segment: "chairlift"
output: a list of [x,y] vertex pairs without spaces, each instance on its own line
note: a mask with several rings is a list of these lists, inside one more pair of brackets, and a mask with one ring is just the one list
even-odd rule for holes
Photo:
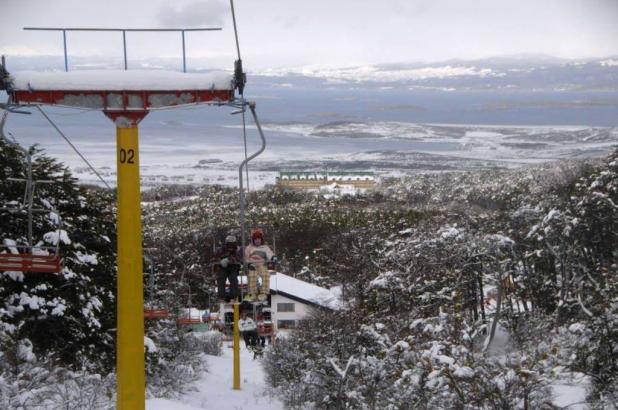
[[[144,311],[144,320],[156,320],[169,319],[172,315],[168,308],[155,307],[155,285],[154,264],[151,258],[146,254],[144,258],[146,262],[150,264],[150,275],[147,288],[149,296],[149,301],[145,304]],[[187,317],[183,317],[182,313],[176,317],[176,323],[182,326],[199,324],[203,323],[201,317],[192,317],[191,312],[191,289],[184,279],[184,270],[180,280],[180,287],[186,285],[188,289],[188,298],[186,307],[181,310],[188,312]],[[148,248],[144,250],[151,250],[156,248]]]
[[188,317],[190,318],[179,318],[176,322],[180,325],[192,325],[199,324],[203,323],[201,319],[199,318],[194,318]]
[[275,339],[275,335],[274,326],[272,322],[272,316],[270,308],[263,308],[261,313],[259,316],[256,312],[255,318],[257,325],[257,331],[259,337],[267,337],[271,339],[271,344],[273,344]]
[[[57,221],[57,240],[55,246],[33,246],[33,234],[32,229],[34,212],[54,212],[58,214],[54,209],[34,208],[34,196],[37,184],[51,183],[54,181],[44,180],[34,180],[32,170],[32,157],[29,151],[21,147],[17,142],[11,143],[25,153],[27,178],[8,178],[7,180],[13,182],[22,182],[26,184],[23,203],[17,207],[2,207],[0,211],[12,213],[25,210],[27,214],[27,245],[16,245],[4,243],[4,247],[8,249],[8,253],[0,253],[0,271],[5,271],[58,274],[62,272],[62,267],[60,251],[61,233],[61,217]],[[6,118],[6,113],[0,125],[0,134],[4,136],[3,129]]]
[[192,307],[192,297],[191,288],[189,282],[185,283],[185,271],[183,270],[180,280],[179,284],[181,287],[186,285],[188,292],[186,308],[181,309],[186,312],[186,317],[182,317],[185,315],[180,315],[176,320],[177,324],[181,326],[185,326],[198,325],[204,323],[200,314],[198,317],[192,317],[191,311]]
[[[249,237],[256,231],[260,231],[265,238],[270,236],[272,239],[272,245],[273,251],[276,256],[276,231],[272,225],[256,224],[251,224],[252,228]],[[248,272],[245,272],[239,276],[239,291],[241,300],[244,303],[250,303],[256,305],[269,305],[269,298],[265,301],[256,300],[252,302],[247,302],[242,299],[249,292],[247,276]],[[231,234],[233,234],[238,237],[238,232],[242,227],[232,227],[228,229],[222,229],[218,230]],[[231,284],[227,280],[225,285],[226,299],[231,298]],[[222,246],[221,242],[217,243],[217,239],[213,233],[213,242],[212,246],[213,256],[216,251],[217,245]],[[276,273],[277,261],[268,264],[268,270],[272,273],[270,274]],[[211,272],[214,278],[214,262],[211,265]],[[246,244],[241,242],[239,245],[243,251]],[[258,277],[258,285],[261,283]],[[211,228],[210,231],[214,232],[215,230]],[[264,243],[268,243],[266,239]]]
[[165,309],[144,309],[144,318],[147,320],[154,320],[165,319],[169,318],[169,311]]
[[154,264],[151,258],[147,254],[143,257],[146,261],[150,263],[150,273],[148,289],[149,291],[149,297],[150,301],[144,308],[144,319],[149,320],[154,320],[167,319],[170,315],[169,310],[165,309],[160,309],[152,308],[153,300],[154,302],[155,291]]
[[26,253],[19,253],[15,254],[11,253],[4,254],[0,254],[0,271],[28,272],[35,273],[46,273],[57,274],[62,271],[61,260],[59,254],[43,255],[38,255],[31,253],[36,249],[56,249],[49,247],[12,246],[11,248],[25,249]]
[[[256,126],[262,143],[261,148],[243,161],[239,168],[241,229],[243,246],[245,241],[243,169],[247,169],[248,163],[264,151],[266,142],[256,111],[256,104],[245,99],[243,92],[246,80],[242,65],[233,1],[230,0],[238,58],[234,63],[234,73],[222,76],[181,73],[134,73],[128,70],[126,47],[127,33],[138,31],[171,31],[181,33],[183,56],[183,71],[186,71],[185,34],[191,31],[219,30],[219,28],[172,29],[82,28],[26,28],[32,30],[61,32],[63,36],[65,72],[50,72],[42,74],[31,72],[9,73],[3,58],[0,68],[0,89],[8,94],[9,102],[0,107],[11,110],[26,106],[35,107],[68,142],[72,145],[55,124],[41,109],[41,105],[59,106],[101,111],[115,123],[117,136],[118,214],[118,239],[118,294],[123,296],[117,298],[117,351],[118,407],[142,407],[145,400],[143,389],[144,371],[143,358],[135,358],[134,353],[143,347],[143,330],[141,296],[131,291],[142,284],[142,272],[133,268],[142,263],[139,191],[139,149],[138,124],[150,111],[186,105],[206,104],[232,107],[237,110],[232,114],[242,114],[244,139],[246,143],[245,115],[248,108]],[[101,31],[121,32],[124,54],[124,71],[108,72],[98,77],[94,71],[70,73],[66,39],[67,32]],[[234,389],[240,389],[239,370],[235,366]],[[133,296],[140,299],[139,305],[132,303]],[[159,74],[168,76],[162,81]],[[241,98],[234,96],[237,89]],[[89,165],[96,175],[96,170]]]

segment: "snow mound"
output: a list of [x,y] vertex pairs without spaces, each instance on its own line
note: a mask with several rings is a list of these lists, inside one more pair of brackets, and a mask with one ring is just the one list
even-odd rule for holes
[[71,241],[66,231],[64,230],[60,230],[58,231],[54,231],[46,233],[43,237],[44,241],[53,245],[57,245],[59,241],[66,245],[70,245]]
[[6,238],[4,239],[3,240],[3,246],[7,248],[11,254],[19,254],[19,252],[16,247],[17,246],[16,241]]
[[320,187],[320,193],[328,199],[340,197],[346,195],[354,196],[359,193],[362,189],[357,188],[353,185],[333,182],[332,184],[326,185]]

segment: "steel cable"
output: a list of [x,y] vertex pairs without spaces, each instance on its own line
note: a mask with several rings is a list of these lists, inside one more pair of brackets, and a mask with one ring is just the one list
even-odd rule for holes
[[90,163],[77,148],[63,132],[59,128],[47,114],[43,110],[38,104],[36,107],[39,111],[55,129],[60,135],[70,146],[80,157],[87,165],[91,170],[101,181],[108,189],[111,189],[110,185],[105,181],[102,177]]

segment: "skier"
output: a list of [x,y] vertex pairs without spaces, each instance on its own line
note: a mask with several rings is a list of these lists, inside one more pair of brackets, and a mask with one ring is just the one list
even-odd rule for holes
[[248,315],[249,314],[244,314],[239,322],[239,329],[243,337],[245,344],[248,348],[253,347],[257,342],[257,327],[255,323]]
[[[260,301],[266,300],[269,292],[270,282],[270,274],[268,270],[267,264],[271,263],[274,259],[274,253],[270,247],[264,243],[263,233],[261,229],[253,229],[251,237],[251,243],[245,249],[245,263],[250,264],[253,268],[248,270],[248,278],[249,292],[244,300],[250,302],[255,301],[256,297]],[[257,293],[257,276],[259,275],[262,281],[262,285],[259,295]]]
[[[230,299],[234,301],[238,299],[239,295],[238,278],[242,260],[241,250],[237,244],[235,236],[230,235],[226,237],[224,246],[216,250],[213,260],[214,270],[216,274],[218,289],[218,295],[219,301],[229,303]],[[226,280],[230,282],[231,292],[230,296],[226,298],[225,288]]]

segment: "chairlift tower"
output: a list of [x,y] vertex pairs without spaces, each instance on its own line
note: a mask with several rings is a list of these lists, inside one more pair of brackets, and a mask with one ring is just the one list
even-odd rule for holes
[[[229,105],[245,110],[244,98],[240,107],[235,100],[235,90],[244,85],[236,80],[244,77],[227,73],[203,74],[137,70],[127,70],[125,45],[125,70],[93,70],[69,71],[66,47],[66,33],[74,31],[111,31],[107,29],[44,28],[39,30],[62,31],[65,42],[65,72],[35,72],[29,71],[9,73],[4,63],[0,69],[0,89],[5,89],[9,96],[9,102],[4,108],[47,105],[99,110],[114,122],[116,130],[117,193],[118,200],[117,227],[117,263],[118,267],[117,296],[117,409],[145,409],[144,333],[143,260],[141,223],[138,125],[151,110],[194,104]],[[140,30],[112,29],[123,33],[123,41],[126,45],[126,33],[130,31],[167,31],[171,30],[144,29]],[[186,61],[184,57],[184,34],[194,29],[177,29],[183,36],[183,66],[186,71]]]
[[[234,63],[233,76],[227,73],[211,74],[186,74],[186,32],[222,30],[220,28],[172,29],[46,28],[26,28],[32,30],[63,32],[65,72],[42,73],[26,72],[9,74],[3,56],[0,66],[0,90],[6,90],[10,100],[0,107],[10,112],[23,113],[16,108],[29,105],[36,107],[98,176],[98,174],[40,107],[46,105],[70,107],[101,111],[115,123],[117,146],[117,190],[118,200],[117,233],[118,238],[117,323],[117,409],[143,410],[145,406],[145,383],[143,347],[144,322],[143,287],[139,162],[138,124],[152,110],[184,105],[207,104],[232,107],[239,109],[231,114],[242,114],[243,134],[245,157],[239,168],[239,201],[242,245],[245,241],[245,201],[243,181],[243,167],[248,180],[248,163],[265,151],[266,140],[257,116],[255,103],[247,101],[244,96],[246,77],[243,69],[233,0],[230,4],[238,59]],[[125,71],[84,71],[70,72],[67,45],[67,32],[91,31],[122,32]],[[127,48],[127,32],[181,32],[183,73],[128,71]],[[239,303],[234,303],[234,316],[233,390],[240,390],[239,315]],[[248,157],[246,145],[245,113],[248,107],[251,113],[261,140],[261,148]],[[237,89],[239,97],[234,97]],[[99,176],[103,184],[108,184]]]

